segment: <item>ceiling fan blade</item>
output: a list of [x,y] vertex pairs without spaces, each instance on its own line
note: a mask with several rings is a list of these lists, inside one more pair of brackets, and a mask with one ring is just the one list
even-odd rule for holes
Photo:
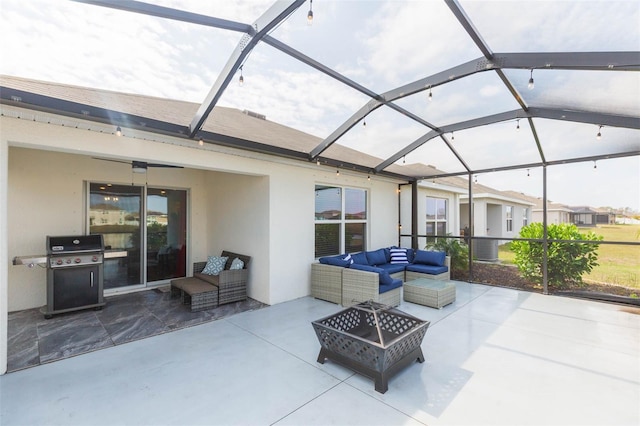
[[92,159],[96,159],[97,160],[114,162],[126,164],[131,164],[131,162],[127,161],[118,160],[114,159],[104,158],[96,157],[92,157]]
[[147,163],[147,166],[149,167],[153,167],[172,168],[184,168],[181,166],[169,165],[165,164],[151,163]]

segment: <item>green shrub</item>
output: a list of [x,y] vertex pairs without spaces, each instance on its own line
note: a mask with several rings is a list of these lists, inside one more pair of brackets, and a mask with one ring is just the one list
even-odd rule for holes
[[444,251],[451,259],[451,266],[452,270],[466,270],[468,266],[468,246],[455,238],[436,238],[434,242],[429,242],[425,248],[429,250]]
[[[572,283],[582,283],[582,275],[590,272],[597,264],[597,255],[598,245],[589,243],[555,242],[549,242],[548,247],[547,279],[549,284],[562,288]],[[511,247],[515,254],[514,262],[517,266],[523,277],[539,284],[543,283],[543,242],[513,241]],[[592,232],[581,234],[575,224],[548,224],[548,239],[567,240],[599,241],[603,238]],[[521,229],[519,237],[530,239],[543,239],[543,223],[533,223]]]

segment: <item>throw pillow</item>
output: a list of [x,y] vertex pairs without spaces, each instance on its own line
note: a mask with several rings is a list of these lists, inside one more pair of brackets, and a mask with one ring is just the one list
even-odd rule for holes
[[237,258],[234,258],[232,262],[230,267],[229,270],[240,270],[244,268],[244,263],[241,259]]
[[228,259],[228,257],[213,256],[209,256],[205,267],[202,272],[203,274],[212,275],[219,275],[222,270],[223,270],[226,263]]
[[393,264],[407,264],[408,262],[407,251],[405,248],[391,248],[390,251],[390,263]]

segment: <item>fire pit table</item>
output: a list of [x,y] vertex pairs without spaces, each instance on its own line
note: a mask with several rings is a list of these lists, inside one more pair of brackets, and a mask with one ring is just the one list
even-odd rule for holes
[[317,361],[323,365],[327,358],[375,380],[375,390],[384,394],[388,389],[388,379],[402,369],[415,361],[424,362],[424,357],[420,346],[430,323],[388,306],[370,301],[357,304],[333,315],[311,322],[321,346]]

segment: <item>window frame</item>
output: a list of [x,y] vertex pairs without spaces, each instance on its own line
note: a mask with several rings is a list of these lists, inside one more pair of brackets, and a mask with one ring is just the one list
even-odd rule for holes
[[513,224],[514,206],[510,205],[506,205],[505,208],[505,216],[506,232],[513,232]]
[[[339,218],[334,219],[326,218],[319,218],[318,213],[323,213],[317,211],[317,199],[314,203],[314,256],[316,259],[320,257],[335,255],[348,252],[356,252],[361,250],[352,250],[347,248],[347,232],[350,224],[361,224],[364,226],[362,240],[362,251],[366,251],[368,239],[370,210],[369,193],[369,189],[350,186],[346,186],[331,184],[326,184],[315,183],[315,197],[318,198],[318,191],[326,189],[330,190],[335,189],[340,191],[340,213]],[[318,254],[317,237],[317,233],[318,225],[328,225],[331,224],[338,225],[338,253],[324,253]],[[348,194],[352,191],[360,191],[364,196],[364,218],[347,218],[350,214],[347,210],[347,202]]]
[[[425,218],[425,234],[427,237],[427,242],[435,242],[438,236],[446,236],[448,232],[449,218],[450,211],[449,206],[449,198],[443,197],[436,197],[427,195],[425,198],[426,211]],[[429,219],[429,200],[435,200],[435,213],[433,219]],[[438,205],[440,201],[444,203],[444,219],[439,218],[439,209]],[[433,224],[433,228],[436,233],[430,234],[428,232],[430,224]],[[439,225],[441,225],[444,224],[444,229],[442,234],[438,233]]]

